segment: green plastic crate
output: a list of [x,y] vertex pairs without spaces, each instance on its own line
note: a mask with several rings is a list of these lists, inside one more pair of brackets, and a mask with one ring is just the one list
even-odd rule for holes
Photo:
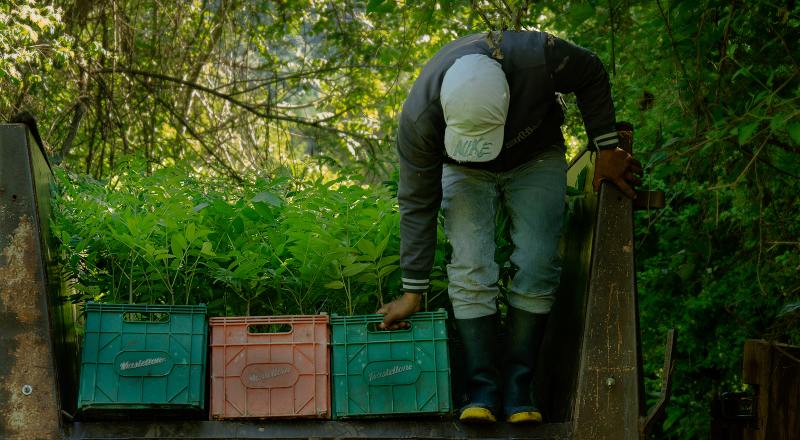
[[392,331],[378,330],[374,327],[383,320],[383,315],[344,316],[331,316],[332,357],[333,418],[341,418],[417,414],[449,414],[452,406],[449,357],[448,353],[446,324],[447,314],[443,309],[435,312],[419,312],[406,319],[411,325],[411,329]]
[[184,306],[100,304],[90,302],[86,306],[85,334],[83,340],[78,407],[80,411],[110,409],[157,409],[161,408],[195,410],[203,409],[205,404],[205,391],[207,340],[206,305]]

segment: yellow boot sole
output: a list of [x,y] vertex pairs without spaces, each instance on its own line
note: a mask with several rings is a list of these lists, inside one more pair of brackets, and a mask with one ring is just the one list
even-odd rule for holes
[[536,411],[521,411],[523,412],[518,412],[511,415],[507,418],[507,422],[512,424],[525,423],[537,423],[537,424],[542,422],[542,416],[540,412]]
[[463,410],[459,418],[460,422],[471,423],[491,423],[496,422],[496,418],[489,409],[480,407],[471,407]]

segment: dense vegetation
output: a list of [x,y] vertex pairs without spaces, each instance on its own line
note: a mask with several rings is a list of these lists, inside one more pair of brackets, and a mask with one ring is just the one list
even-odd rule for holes
[[[393,140],[398,109],[420,66],[438,47],[456,36],[503,26],[544,29],[596,51],[610,72],[619,117],[636,125],[636,154],[647,167],[644,187],[667,192],[667,209],[637,215],[637,264],[646,376],[653,391],[660,376],[662,338],[667,328],[676,327],[681,335],[674,394],[660,438],[707,437],[709,402],[718,391],[740,388],[741,350],[745,338],[763,338],[800,343],[798,316],[800,297],[800,76],[800,6],[794,1],[651,0],[565,1],[331,1],[287,0],[270,2],[194,0],[190,2],[15,0],[0,2],[0,113],[4,119],[23,109],[37,116],[62,187],[55,228],[76,281],[75,300],[207,302],[214,313],[368,312],[397,292],[397,217],[393,191]],[[574,108],[566,131],[573,151],[585,140]],[[444,279],[440,272],[429,300],[441,304]],[[440,238],[439,268],[448,250]]]
[[256,179],[240,187],[215,179],[193,177],[186,168],[165,168],[143,177],[143,164],[136,162],[126,165],[110,184],[103,184],[87,176],[69,175],[57,169],[62,190],[56,206],[61,218],[53,224],[55,234],[64,245],[67,269],[76,280],[74,299],[138,303],[207,304],[213,316],[318,313],[322,311],[348,314],[373,312],[384,300],[389,291],[397,291],[397,278],[389,286],[387,277],[397,271],[398,229],[394,196],[384,186],[362,187],[342,179],[330,181],[314,180],[300,181],[290,178]]

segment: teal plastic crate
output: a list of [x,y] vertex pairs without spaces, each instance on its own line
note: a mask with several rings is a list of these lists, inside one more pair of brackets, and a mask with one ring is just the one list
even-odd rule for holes
[[162,408],[196,410],[204,409],[205,393],[207,338],[206,305],[184,306],[100,304],[90,302],[86,306],[85,332],[82,351],[78,407],[80,411],[111,409],[158,409]]
[[377,330],[376,325],[382,321],[383,315],[343,316],[332,315],[331,319],[332,357],[333,418],[342,418],[418,414],[450,414],[452,406],[451,387],[446,324],[447,314],[443,309],[435,312],[419,312],[406,319],[411,325],[410,329],[393,331]]

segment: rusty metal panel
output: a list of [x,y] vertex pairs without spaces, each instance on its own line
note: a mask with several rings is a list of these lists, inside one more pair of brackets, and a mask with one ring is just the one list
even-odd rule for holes
[[537,395],[542,405],[547,422],[567,422],[571,420],[577,384],[578,369],[588,286],[594,221],[596,214],[597,196],[591,188],[591,179],[585,178],[592,175],[591,155],[587,151],[574,159],[567,173],[568,185],[584,193],[569,197],[567,217],[561,244],[563,259],[561,280],[549,321],[547,333],[544,339],[536,379]]
[[309,421],[299,420],[289,421],[233,422],[205,421],[78,423],[68,426],[66,437],[72,439],[98,439],[127,438],[154,439],[228,439],[232,438],[247,439],[364,439],[461,439],[465,438],[498,439],[564,440],[570,439],[570,424],[548,424],[533,428],[502,424],[469,426],[450,419],[445,420],[439,419],[377,419],[354,422],[332,421]]
[[0,436],[22,439],[55,438],[60,435],[60,406],[49,323],[47,286],[41,240],[41,228],[32,172],[33,163],[26,126],[19,124],[0,125]]
[[599,194],[598,211],[595,227],[588,303],[586,312],[573,426],[576,439],[635,439],[639,437],[639,425],[643,410],[641,378],[641,364],[639,348],[638,309],[635,288],[632,203],[613,185],[604,183]]
[[47,294],[49,303],[50,333],[53,346],[57,382],[59,386],[61,409],[69,414],[75,414],[77,403],[77,383],[79,367],[79,352],[77,344],[76,321],[79,314],[77,306],[68,301],[66,285],[62,275],[56,245],[50,231],[51,194],[54,186],[53,177],[49,161],[43,148],[37,141],[37,136],[28,135],[28,149],[30,156],[33,180],[39,224],[42,255]]
[[743,438],[750,440],[786,440],[797,439],[800,434],[800,366],[800,347],[763,340],[746,340],[744,345],[743,364],[743,382],[754,386],[756,390],[756,418],[754,426],[744,426]]

